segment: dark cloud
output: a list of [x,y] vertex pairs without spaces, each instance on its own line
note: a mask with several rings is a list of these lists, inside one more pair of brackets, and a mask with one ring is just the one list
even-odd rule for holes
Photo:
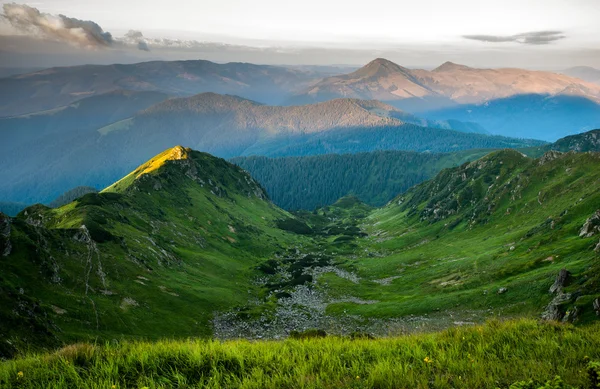
[[138,49],[144,51],[150,51],[148,44],[145,41],[141,40],[139,42],[138,40],[137,47]]
[[68,17],[64,15],[54,15],[42,13],[37,9],[23,4],[12,4],[3,4],[4,17],[16,30],[27,35],[64,42],[77,46],[91,48],[106,47],[111,46],[114,42],[112,35],[108,32],[105,32],[97,23],[90,21],[86,21]]
[[536,31],[534,32],[530,32],[513,35],[504,36],[492,35],[464,35],[463,38],[485,42],[499,43],[512,42],[531,45],[543,45],[566,38],[566,37],[562,31]]

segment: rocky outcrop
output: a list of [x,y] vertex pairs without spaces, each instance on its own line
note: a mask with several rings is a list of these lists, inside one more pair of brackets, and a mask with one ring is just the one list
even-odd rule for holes
[[564,153],[559,151],[552,150],[543,154],[543,155],[539,160],[539,164],[540,166],[557,159],[561,157]]
[[570,275],[570,272],[565,269],[561,269],[555,280],[554,284],[550,287],[549,292],[550,293],[555,294],[553,293],[561,292],[563,288],[566,284]]
[[570,293],[565,293],[559,292],[554,298],[548,305],[542,314],[542,318],[546,320],[558,321],[564,318],[565,314],[561,308],[562,305],[570,301],[572,297]]
[[588,238],[597,235],[600,231],[600,210],[597,210],[592,216],[588,218],[580,230],[579,236],[583,238]]
[[0,255],[4,257],[8,256],[12,252],[12,247],[10,239],[11,231],[11,221],[9,217],[1,213],[0,214]]
[[572,300],[572,293],[564,293],[563,289],[566,285],[570,276],[570,272],[565,269],[561,269],[549,291],[549,293],[556,295],[546,308],[542,314],[542,318],[546,320],[558,321],[562,319],[572,321],[577,315],[577,311],[573,312],[569,311],[567,315],[563,309],[565,304]]

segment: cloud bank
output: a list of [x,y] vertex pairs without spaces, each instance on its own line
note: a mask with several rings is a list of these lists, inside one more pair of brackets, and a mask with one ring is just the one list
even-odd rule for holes
[[64,42],[77,46],[89,48],[98,48],[111,46],[114,42],[112,35],[108,32],[106,32],[96,23],[92,21],[86,21],[61,15],[54,15],[42,13],[37,9],[26,5],[12,3],[3,5],[3,18],[7,21],[19,32],[27,35]]
[[530,32],[513,35],[504,36],[500,35],[463,35],[463,38],[485,42],[497,43],[514,42],[529,45],[544,45],[566,38],[563,31],[533,31],[535,32]]

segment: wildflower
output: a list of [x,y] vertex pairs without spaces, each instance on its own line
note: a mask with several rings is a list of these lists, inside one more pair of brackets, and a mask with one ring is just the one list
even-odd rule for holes
[[18,379],[19,378],[22,378],[24,375],[25,374],[21,371],[20,370],[17,374]]
[[116,385],[112,385],[111,388],[112,389],[116,389]]
[[359,380],[360,378],[360,376],[356,376],[356,379]]
[[425,357],[424,360],[425,363],[432,363],[432,359],[428,358],[430,357]]

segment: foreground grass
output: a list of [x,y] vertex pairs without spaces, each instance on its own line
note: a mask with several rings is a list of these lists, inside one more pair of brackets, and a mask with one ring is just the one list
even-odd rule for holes
[[454,328],[441,332],[375,340],[340,338],[248,342],[240,340],[223,342],[202,340],[116,343],[98,345],[82,344],[71,345],[52,353],[26,356],[0,364],[0,388],[197,388],[506,388],[518,381],[545,382],[559,375],[568,387],[591,387],[587,369],[589,360],[600,359],[600,325],[580,327],[523,320],[509,322],[491,321],[482,326]]

